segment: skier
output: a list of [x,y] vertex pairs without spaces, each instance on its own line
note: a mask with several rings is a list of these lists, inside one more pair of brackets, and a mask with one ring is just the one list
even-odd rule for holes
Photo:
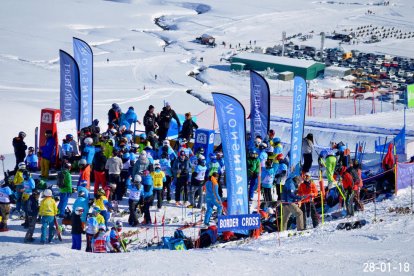
[[162,154],[165,152],[167,155],[169,160],[174,161],[177,157],[177,155],[170,145],[170,144],[169,140],[164,140],[162,145],[163,146],[159,148],[158,153],[158,157],[161,158]]
[[227,183],[226,182],[225,167],[225,162],[224,160],[222,151],[216,151],[216,156],[218,164],[219,162],[220,167],[218,180],[219,186],[219,194],[221,198],[223,196],[223,192],[222,183],[220,180],[223,175],[223,184]]
[[90,137],[88,137],[84,139],[84,143],[85,145],[82,151],[82,156],[81,158],[86,160],[88,165],[90,165],[93,163],[93,159],[95,154],[95,147],[93,144],[93,139]]
[[36,172],[38,169],[38,157],[36,153],[35,154],[35,150],[33,147],[29,147],[28,150],[28,154],[26,157],[25,161],[27,168],[30,172]]
[[21,130],[18,134],[18,136],[13,138],[13,140],[12,144],[13,144],[16,161],[15,169],[13,170],[17,171],[19,162],[20,163],[23,162],[26,156],[26,153],[27,147],[24,141],[25,136],[26,138],[26,133],[22,131]]
[[268,158],[268,155],[266,151],[267,147],[267,144],[263,142],[259,145],[259,158],[258,156],[261,166],[261,168],[263,168],[265,167],[265,163]]
[[165,174],[161,169],[160,163],[158,159],[157,161],[155,161],[154,165],[155,171],[151,172],[151,176],[153,180],[153,184],[154,196],[157,200],[157,205],[158,209],[161,209],[162,205],[163,195],[162,196],[163,188],[163,184],[166,180],[166,178]]
[[113,152],[113,157],[109,158],[106,163],[105,168],[107,171],[108,169],[109,181],[110,185],[115,185],[115,190],[117,185],[119,185],[120,181],[120,175],[123,165],[121,158],[120,158],[116,155],[117,151],[115,149]]
[[55,140],[53,136],[53,134],[51,130],[46,130],[46,140],[45,145],[41,146],[40,149],[41,158],[41,162],[40,167],[41,165],[41,177],[44,179],[48,179],[49,175],[50,164],[54,156],[55,150]]
[[281,143],[281,139],[279,137],[275,137],[273,140],[273,143],[274,153],[277,157],[278,154],[282,154],[283,152],[283,145]]
[[[106,176],[105,167],[107,160],[107,159],[104,154],[101,146],[97,146],[97,149],[99,149],[94,156],[93,164],[94,178],[95,179],[94,186],[94,194],[96,194],[100,186],[105,190],[107,191],[107,183]],[[107,197],[109,193],[108,191],[107,195]]]
[[158,122],[159,120],[159,128],[158,130],[159,140],[162,141],[166,139],[167,135],[170,125],[172,119],[176,119],[178,129],[179,131],[181,127],[181,123],[176,113],[171,107],[168,101],[165,106],[162,110],[159,117]]
[[7,224],[9,216],[10,210],[10,197],[13,193],[9,186],[8,185],[4,180],[0,180],[0,215],[2,219],[0,221],[0,232],[5,232],[9,230]]
[[[195,167],[191,177],[190,196],[189,198],[191,206],[198,208],[202,208],[203,196],[203,190],[204,182],[207,170],[205,157],[203,155],[199,155],[198,157],[197,164]],[[198,202],[196,205],[195,200],[198,194]]]
[[117,222],[116,220],[115,226],[111,228],[110,235],[109,233],[110,239],[110,243],[113,249],[116,253],[120,253],[121,251],[121,246],[125,248],[125,245],[121,239],[121,235],[123,225],[121,221],[119,219]]
[[65,138],[66,141],[70,144],[72,151],[70,154],[69,162],[73,163],[73,162],[79,154],[79,149],[77,141],[74,140],[72,134],[67,134]]
[[265,164],[266,164],[265,168],[262,169],[261,176],[261,187],[263,188],[264,200],[266,202],[266,206],[267,205],[274,200],[272,198],[272,194],[271,189],[272,191],[275,176],[275,172],[273,168],[273,163],[271,160],[267,160]]
[[42,218],[41,221],[42,225],[41,230],[41,236],[40,243],[45,245],[46,241],[47,230],[49,227],[49,233],[47,241],[49,243],[51,243],[55,232],[54,223],[55,216],[57,215],[57,208],[56,203],[52,196],[53,196],[51,189],[47,189],[43,192],[43,196],[46,197],[41,201],[40,205],[39,214]]
[[166,179],[163,184],[163,199],[165,194],[166,195],[165,197],[168,202],[172,201],[171,200],[171,186],[172,178],[171,163],[169,159],[168,154],[165,152],[164,151],[161,155],[160,164],[161,170],[164,172]]
[[79,176],[79,184],[82,180],[86,180],[87,183],[86,188],[89,192],[90,186],[90,182],[91,166],[87,163],[86,159],[81,159],[79,162],[80,173]]
[[270,129],[264,140],[264,142],[273,147],[274,145],[273,139],[275,138],[275,131],[272,129]]
[[179,156],[174,162],[172,168],[173,175],[175,176],[176,180],[175,200],[177,206],[181,205],[180,200],[181,190],[183,190],[183,204],[187,204],[188,196],[187,186],[189,177],[190,167],[188,158],[186,156],[185,151],[180,151]]
[[353,180],[352,176],[347,170],[345,166],[339,170],[339,175],[340,175],[342,179],[342,183],[345,193],[345,205],[347,214],[347,218],[348,217],[354,216],[354,201],[353,203],[354,197],[354,186],[355,184]]
[[333,176],[335,171],[336,163],[336,158],[332,150],[328,149],[329,150],[323,149],[320,153],[318,160],[319,166],[323,168],[324,166],[326,169],[326,176],[328,180],[328,189],[331,189],[336,182]]
[[192,149],[188,147],[187,142],[188,144],[188,140],[184,138],[179,138],[179,144],[180,146],[178,152],[183,151],[185,152],[187,158],[191,158],[189,157],[193,156],[193,154]]
[[72,178],[70,173],[71,165],[70,163],[65,163],[64,167],[62,172],[64,177],[63,186],[59,187],[60,194],[60,198],[58,206],[58,213],[60,218],[63,218],[65,213],[66,207],[68,203],[69,197],[71,196],[72,192]]
[[144,224],[148,224],[147,225],[152,223],[151,218],[150,211],[150,207],[152,206],[154,198],[153,193],[153,181],[151,176],[148,170],[143,171],[142,179],[142,183],[144,187],[144,217],[145,221]]
[[363,186],[362,174],[361,167],[358,161],[359,160],[354,159],[353,162],[350,172],[354,179],[355,179],[354,175],[358,176],[356,181],[354,180],[354,200],[356,208],[359,211],[364,211],[364,206],[360,199],[360,193],[361,189]]
[[82,239],[81,235],[85,233],[82,222],[81,217],[85,210],[81,207],[77,207],[72,214],[71,218],[71,222],[72,230],[71,228],[72,240],[72,245],[71,249],[77,250],[81,250]]
[[59,146],[59,155],[62,163],[74,161],[72,159],[71,161],[73,154],[73,148],[71,144],[65,139],[63,139],[62,144],[63,145]]
[[210,178],[214,172],[219,173],[221,168],[220,165],[221,164],[217,161],[217,157],[216,153],[210,153],[209,158],[210,156],[210,161],[207,166],[207,173]]
[[99,208],[100,212],[100,214],[104,219],[104,223],[106,227],[106,231],[108,228],[108,222],[110,218],[110,210],[114,209],[113,208],[111,204],[108,200],[105,194],[105,191],[101,188],[100,188],[95,196],[95,206]]
[[143,196],[144,190],[142,184],[141,186],[142,178],[138,173],[134,178],[133,184],[129,187],[129,198],[128,202],[129,206],[129,217],[128,222],[130,226],[134,227],[138,225],[137,207],[139,206],[140,213],[142,213],[141,207],[143,204],[144,199]]
[[153,105],[150,105],[144,116],[143,121],[145,129],[145,134],[146,132],[147,136],[150,131],[154,131],[155,132],[158,127],[157,120],[158,122],[158,118],[157,116],[154,112],[155,109]]
[[108,112],[108,123],[113,123],[117,125],[119,125],[119,120],[121,116],[121,109],[117,103],[113,103],[112,106],[112,107]]
[[132,177],[135,177],[137,174],[146,170],[151,171],[153,170],[153,166],[147,156],[147,152],[145,151],[146,150],[142,151],[139,157],[135,163],[132,172]]
[[76,210],[76,208],[81,207],[84,211],[81,215],[81,220],[84,226],[86,225],[88,210],[89,212],[88,195],[87,197],[84,190],[79,190],[78,188],[78,196],[73,205],[73,210]]
[[25,243],[29,243],[34,241],[33,235],[39,212],[39,197],[40,193],[38,190],[34,189],[32,193],[27,202],[27,209],[26,213],[28,218],[28,228],[24,241]]
[[313,134],[312,133],[308,133],[306,137],[303,139],[302,144],[302,149],[304,164],[303,162],[302,170],[303,174],[308,173],[312,165],[313,160],[312,158],[312,154],[314,150]]
[[120,175],[120,181],[115,191],[116,196],[116,200],[121,201],[126,192],[127,188],[128,185],[129,187],[130,181],[130,171],[131,167],[130,162],[130,154],[125,152],[122,156],[122,158],[123,166]]
[[298,231],[304,231],[303,213],[298,206],[298,202],[300,204],[301,197],[296,195],[296,191],[298,186],[302,181],[302,179],[299,175],[294,177],[289,177],[284,185],[283,190],[282,196],[283,206],[283,218],[282,225],[284,230],[287,230],[287,224],[289,219],[292,213],[296,218],[296,226]]
[[192,120],[192,117],[190,112],[189,112],[185,114],[185,120],[183,124],[182,129],[178,136],[179,138],[183,138],[190,142],[191,138],[193,138],[194,130],[194,129],[198,129],[198,125]]
[[23,193],[22,192],[24,189],[23,185],[24,179],[23,174],[26,170],[26,165],[23,161],[18,164],[18,169],[14,176],[13,183],[15,185],[16,197],[16,203],[15,208],[12,212],[17,212],[19,216],[21,215],[22,201],[22,197]]
[[[95,209],[94,209],[91,215],[88,219],[87,221],[86,234],[86,252],[92,252],[92,240],[94,236],[98,233],[98,222],[96,216],[98,213],[99,212]],[[105,227],[103,224],[103,229],[105,232]]]
[[23,224],[24,228],[28,228],[28,221],[27,206],[27,202],[29,198],[32,193],[32,190],[35,189],[35,183],[29,171],[25,170],[23,173],[24,182],[23,183],[23,187],[21,191],[22,193],[22,204],[23,210],[25,213],[25,220]]
[[221,216],[223,208],[221,199],[218,194],[218,184],[217,180],[218,176],[218,173],[214,172],[210,178],[210,180],[206,182],[206,200],[207,208],[205,216],[204,223],[208,227],[210,223],[210,218],[213,212],[213,207],[216,206],[217,208],[217,216]]
[[315,183],[311,178],[310,172],[306,172],[304,176],[303,182],[299,186],[298,191],[298,195],[305,198],[301,201],[301,208],[303,215],[304,229],[306,229],[306,217],[311,216],[312,220],[313,228],[317,228],[319,221],[314,202],[314,198],[318,197],[318,190]]
[[257,152],[255,149],[253,149],[249,151],[247,163],[248,174],[249,192],[249,201],[253,201],[254,192],[257,187],[257,180],[259,172],[260,162]]
[[93,252],[96,253],[100,253],[115,252],[110,242],[110,235],[105,233],[106,229],[105,230],[105,225],[99,225],[98,229],[99,229],[98,233],[95,236],[92,241],[93,246],[92,244]]

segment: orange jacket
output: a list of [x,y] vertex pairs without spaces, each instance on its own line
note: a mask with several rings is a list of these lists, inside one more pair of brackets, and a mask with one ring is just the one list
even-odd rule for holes
[[298,195],[301,196],[309,196],[302,200],[302,202],[309,202],[311,197],[314,198],[318,196],[318,192],[316,184],[312,181],[311,181],[309,185],[303,182],[299,185],[298,191]]
[[345,190],[350,189],[354,189],[354,182],[352,177],[350,173],[346,172],[345,171],[342,175],[342,184]]
[[80,180],[86,180],[87,182],[87,189],[91,188],[90,187],[90,181],[91,167],[92,166],[88,165],[82,170],[80,170]]

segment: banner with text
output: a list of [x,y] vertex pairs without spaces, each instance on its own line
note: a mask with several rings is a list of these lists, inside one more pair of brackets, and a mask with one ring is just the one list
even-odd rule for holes
[[80,93],[79,97],[80,101],[80,115],[79,128],[81,129],[91,125],[93,120],[93,53],[91,47],[84,41],[77,38],[73,38],[74,57],[79,67],[80,83]]
[[300,166],[302,151],[302,143],[303,135],[305,120],[306,100],[307,96],[307,87],[306,82],[303,78],[299,77],[295,77],[294,80],[293,108],[292,121],[291,137],[290,160],[290,173],[294,172],[295,174],[299,174],[300,170]]
[[414,185],[414,163],[397,163],[397,191],[411,186],[412,185]]
[[60,99],[61,121],[76,120],[77,123],[77,127],[79,130],[80,103],[79,98],[80,93],[79,70],[78,66],[74,58],[66,52],[60,49]]
[[264,139],[268,133],[270,122],[270,93],[269,86],[266,80],[261,75],[254,71],[250,71],[251,104],[250,123],[250,132],[251,134],[250,145],[254,144],[255,137],[260,136]]
[[260,228],[260,215],[258,214],[249,214],[247,215],[238,215],[222,216],[218,216],[218,220],[217,224],[219,233],[220,232],[227,231],[244,231],[256,229]]
[[247,168],[245,135],[246,131],[245,122],[245,112],[243,107],[238,100],[228,95],[217,93],[212,93],[213,98],[215,105],[222,143],[226,172],[227,197],[228,203],[228,215],[248,214],[247,187]]

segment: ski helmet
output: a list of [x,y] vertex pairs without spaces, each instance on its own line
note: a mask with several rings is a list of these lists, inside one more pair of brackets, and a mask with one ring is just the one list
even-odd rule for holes
[[146,140],[147,138],[147,137],[145,133],[141,133],[143,134],[140,134],[139,138],[140,136],[140,139]]
[[86,159],[80,159],[79,164],[79,166],[86,166],[87,164],[87,163]]
[[34,152],[35,148],[34,150],[34,146],[33,148],[32,146],[28,148],[29,153],[30,152]]
[[262,150],[266,149],[267,148],[267,144],[263,142],[259,145],[259,149]]
[[81,215],[84,211],[84,208],[79,206],[79,208],[78,206],[75,210],[75,214],[77,215]]
[[83,199],[86,195],[84,190],[79,190],[78,193],[78,197],[83,197]]
[[45,189],[43,193],[44,197],[50,197],[54,194],[52,194],[52,190],[49,189]]
[[169,140],[164,140],[163,142],[163,146],[169,146],[170,144]]
[[273,140],[274,143],[277,144],[281,142],[281,141],[280,137],[275,137]]
[[88,182],[86,181],[88,180],[81,180],[79,183],[80,186],[82,187],[86,187]]
[[73,140],[73,135],[71,134],[67,134],[66,136],[66,140],[71,141],[69,140]]
[[21,138],[25,138],[26,137],[26,133],[22,131],[21,130],[18,134],[19,137]]
[[134,178],[134,182],[137,183],[141,183],[142,182],[142,178],[141,175],[137,174],[136,174]]
[[26,168],[26,164],[24,162],[20,162],[18,165],[18,169],[21,170],[25,170]]
[[97,192],[98,195],[103,196],[105,195],[105,192],[103,188],[99,188]]
[[93,139],[90,137],[88,137],[84,139],[84,143],[87,145],[92,145],[93,143]]
[[122,228],[123,226],[123,225],[122,221],[118,220],[117,219],[115,226],[116,224],[116,228]]
[[277,155],[276,158],[278,161],[285,159],[284,158],[283,153],[282,155],[281,153]]
[[211,158],[209,159],[215,160],[217,158],[215,153],[210,153],[209,157]]

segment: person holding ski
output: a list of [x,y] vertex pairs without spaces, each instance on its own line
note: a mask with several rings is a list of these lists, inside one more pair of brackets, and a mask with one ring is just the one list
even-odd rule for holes
[[33,235],[39,212],[39,199],[40,193],[38,190],[34,189],[32,193],[27,202],[27,209],[26,213],[28,218],[28,228],[24,241],[26,243],[30,243],[34,241]]
[[26,137],[26,133],[22,131],[21,130],[18,134],[18,136],[13,138],[12,145],[13,143],[14,152],[16,160],[16,164],[14,170],[17,171],[19,162],[20,163],[25,161],[24,160],[26,156],[27,145],[25,144],[24,139]]
[[132,184],[129,188],[129,198],[128,202],[129,208],[129,215],[128,222],[130,226],[134,227],[138,225],[139,221],[138,222],[137,208],[139,208],[140,212],[141,213],[143,213],[141,209],[143,205],[144,201],[144,196],[143,198],[144,190],[142,184],[142,179],[141,175],[137,174],[136,176],[135,174],[134,180]]
[[54,139],[53,134],[52,130],[46,130],[46,140],[45,145],[41,146],[40,148],[41,162],[40,167],[41,165],[41,177],[44,179],[48,179],[49,175],[49,171],[51,162],[55,154],[55,137]]
[[0,182],[0,215],[2,219],[0,221],[0,232],[5,232],[9,230],[7,224],[10,212],[10,197],[13,193],[13,192],[6,182],[2,179]]
[[316,185],[312,179],[310,173],[306,172],[304,176],[303,182],[299,186],[298,191],[298,195],[305,198],[301,201],[301,205],[300,207],[302,211],[303,215],[304,229],[306,229],[306,218],[310,215],[312,219],[313,228],[317,227],[319,223],[319,219],[314,202],[314,198],[318,197],[318,190]]
[[303,174],[306,174],[310,169],[312,165],[313,160],[312,158],[312,154],[314,150],[314,147],[313,134],[309,132],[305,138],[303,138],[302,145],[303,162],[302,169]]
[[353,203],[354,195],[354,186],[355,184],[352,175],[348,172],[346,167],[345,166],[340,169],[339,170],[339,175],[341,176],[343,188],[344,188],[345,196],[345,208],[346,206],[347,217],[355,216],[354,215],[354,201]]
[[64,166],[62,173],[64,178],[63,180],[63,184],[59,189],[60,194],[60,198],[58,206],[58,213],[60,218],[63,218],[65,213],[69,198],[71,196],[72,192],[72,178],[70,172],[71,167],[71,163],[65,163]]
[[218,173],[214,172],[210,178],[210,180],[206,182],[206,200],[207,208],[204,221],[204,225],[209,226],[210,224],[210,219],[213,212],[214,205],[217,209],[217,216],[221,216],[223,208],[221,199],[218,193],[218,183],[217,179],[218,177]]
[[72,230],[71,228],[72,240],[72,245],[71,249],[77,250],[81,250],[82,238],[82,234],[84,234],[85,233],[82,222],[81,217],[85,210],[81,207],[77,207],[72,214],[71,218],[71,222]]
[[49,228],[49,233],[47,241],[49,243],[51,243],[55,232],[54,223],[55,216],[57,215],[57,206],[55,200],[53,199],[53,195],[51,190],[50,189],[46,189],[43,193],[44,198],[41,202],[40,205],[39,214],[42,218],[41,221],[42,225],[41,230],[41,237],[40,241],[41,245],[46,243],[46,239],[47,231]]
[[30,172],[36,172],[38,169],[38,157],[36,153],[35,154],[35,150],[33,147],[29,147],[28,150],[28,154],[25,159],[25,161],[27,168]]
[[320,152],[318,160],[319,165],[321,168],[325,167],[326,171],[326,175],[328,182],[328,189],[331,189],[336,182],[334,178],[334,174],[337,161],[335,155],[332,150],[328,149],[329,150],[325,149]]
[[292,214],[296,217],[296,226],[298,231],[304,231],[303,213],[298,206],[303,198],[300,196],[296,195],[298,186],[302,181],[302,179],[299,175],[294,177],[289,177],[284,185],[282,194],[283,210],[283,219],[282,224],[283,230],[287,230],[287,224],[289,219]]

